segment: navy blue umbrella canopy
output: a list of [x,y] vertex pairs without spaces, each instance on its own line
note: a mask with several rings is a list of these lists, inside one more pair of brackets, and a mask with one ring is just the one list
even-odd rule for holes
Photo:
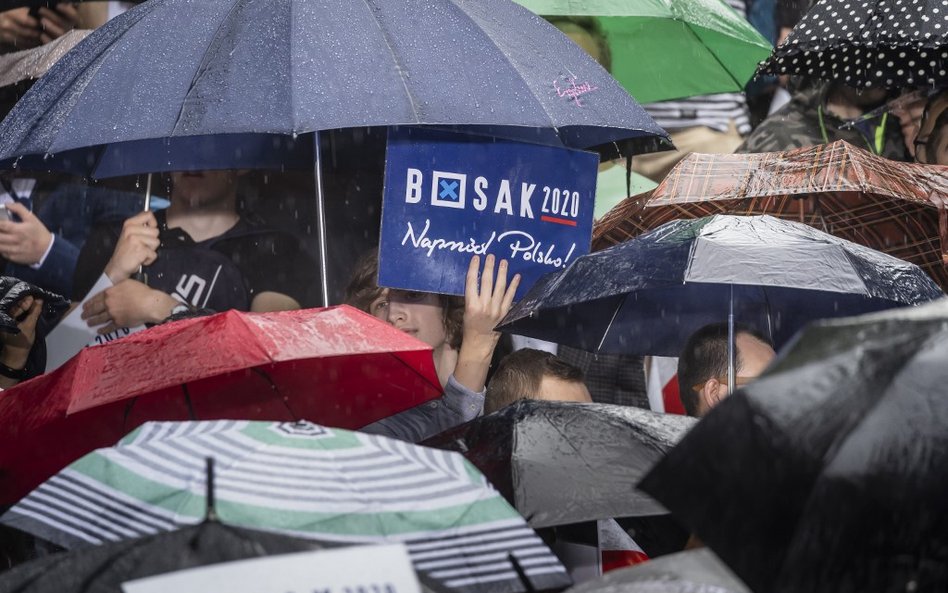
[[916,304],[942,296],[942,292],[919,267],[871,249],[824,233],[808,226],[765,216],[716,216],[671,222],[627,242],[577,259],[568,269],[544,276],[512,310],[500,326],[502,330],[595,351],[649,355],[677,356],[692,333],[706,324],[726,321],[733,302],[735,321],[757,328],[778,347],[809,321]]
[[[543,20],[509,0],[149,0],[107,23],[69,53],[27,93],[0,127],[0,162],[28,155],[43,155],[51,168],[91,169],[100,176],[116,168],[104,148],[124,149],[138,156],[157,150],[162,155],[151,165],[163,165],[169,141],[187,137],[193,143],[218,141],[208,155],[229,147],[239,165],[248,159],[244,143],[272,143],[274,135],[291,137],[314,131],[365,126],[427,125],[580,149],[629,140],[639,153],[656,149],[668,137],[615,80],[580,48]],[[65,167],[55,158],[68,157]]]

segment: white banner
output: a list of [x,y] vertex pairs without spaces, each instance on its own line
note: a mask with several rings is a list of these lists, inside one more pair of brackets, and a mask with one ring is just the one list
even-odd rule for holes
[[124,593],[206,593],[218,591],[232,593],[420,593],[420,586],[411,564],[406,547],[402,544],[359,546],[282,555],[218,564],[127,582],[122,585]]

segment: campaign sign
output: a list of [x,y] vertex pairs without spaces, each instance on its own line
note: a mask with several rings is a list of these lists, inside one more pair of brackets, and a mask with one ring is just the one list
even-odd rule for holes
[[456,295],[464,294],[466,272],[472,256],[492,254],[509,262],[509,277],[518,272],[522,277],[518,298],[543,274],[565,268],[578,257],[587,253],[590,248],[598,158],[594,153],[416,128],[400,128],[389,131],[387,150],[379,259],[379,286]]

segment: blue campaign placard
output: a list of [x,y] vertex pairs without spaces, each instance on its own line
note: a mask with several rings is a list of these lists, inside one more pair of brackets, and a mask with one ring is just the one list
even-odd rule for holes
[[417,128],[401,128],[389,130],[385,174],[379,259],[379,286],[456,295],[464,294],[466,272],[472,256],[491,254],[510,263],[509,277],[518,272],[523,278],[516,298],[520,298],[541,275],[565,268],[578,257],[589,252],[593,218],[595,189],[599,158],[595,153]]

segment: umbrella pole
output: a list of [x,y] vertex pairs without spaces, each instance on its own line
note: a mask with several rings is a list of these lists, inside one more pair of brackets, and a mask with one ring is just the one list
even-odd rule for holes
[[[143,211],[146,212],[150,211],[150,202],[152,190],[152,173],[148,173],[146,181],[146,186],[144,200],[144,206]],[[142,265],[140,265],[137,273],[132,276],[131,278],[147,285],[148,281],[147,276],[144,271]]]
[[214,490],[214,457],[206,457],[206,512],[205,521],[215,521],[219,520],[216,510],[216,506]]
[[314,133],[314,168],[316,188],[317,223],[317,235],[318,239],[321,305],[325,307],[329,306],[328,284],[326,222],[325,218],[325,200],[321,169],[321,155],[319,130]]
[[736,346],[734,328],[734,303],[733,284],[731,284],[730,289],[728,323],[728,384],[729,394],[733,394],[735,389],[735,356]]

